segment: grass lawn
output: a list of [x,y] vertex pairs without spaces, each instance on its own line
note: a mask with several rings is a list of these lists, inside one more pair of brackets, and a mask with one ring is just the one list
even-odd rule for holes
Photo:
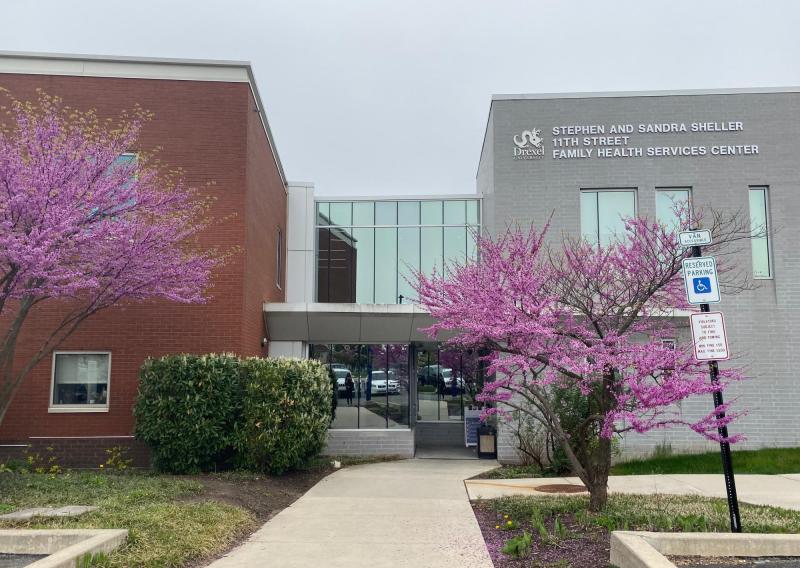
[[[719,451],[699,454],[659,456],[640,460],[635,460],[615,465],[611,470],[612,475],[655,474],[692,474],[723,473]],[[732,445],[733,463],[736,474],[775,474],[800,473],[800,448],[773,448],[750,451],[738,451]]]
[[127,544],[98,563],[102,566],[181,566],[193,559],[212,556],[223,551],[238,539],[256,528],[256,516],[243,508],[219,502],[197,500],[205,489],[201,482],[177,477],[134,474],[123,475],[67,472],[59,475],[27,473],[0,473],[0,510],[6,511],[28,507],[79,504],[100,506],[98,510],[75,518],[33,519],[27,522],[1,522],[0,528],[126,528],[130,530]]
[[[473,502],[473,507],[489,551],[496,568],[511,568],[535,566],[567,568],[607,568],[609,558],[609,532],[615,530],[641,530],[665,532],[730,532],[726,500],[693,496],[667,496],[611,495],[605,511],[599,514],[587,513],[588,496],[559,496],[511,497]],[[800,512],[740,503],[742,523],[745,532],[800,533]],[[530,536],[530,548],[521,559],[504,553],[500,550],[510,538],[523,536],[526,531]]]

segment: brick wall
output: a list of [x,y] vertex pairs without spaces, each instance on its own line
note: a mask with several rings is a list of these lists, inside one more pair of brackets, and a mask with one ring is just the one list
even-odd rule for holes
[[[0,74],[0,85],[20,99],[33,99],[37,88],[64,99],[65,104],[81,109],[95,108],[100,117],[114,117],[138,104],[156,115],[143,129],[137,150],[159,149],[159,158],[167,165],[184,169],[187,183],[214,198],[209,214],[215,221],[201,237],[202,245],[226,250],[239,248],[215,274],[205,305],[181,305],[157,301],[125,305],[103,311],[89,320],[61,346],[61,350],[101,350],[112,352],[108,413],[48,413],[52,359],[48,356],[28,375],[0,429],[0,441],[27,440],[32,437],[85,437],[130,435],[133,430],[132,406],[137,392],[137,371],[146,357],[182,352],[199,353],[227,351],[249,355],[261,354],[260,338],[264,335],[261,302],[282,298],[274,283],[274,252],[269,252],[261,263],[256,256],[274,250],[274,225],[285,226],[286,196],[247,83],[240,83]],[[28,357],[64,306],[47,301],[27,321],[18,351],[20,360]]]

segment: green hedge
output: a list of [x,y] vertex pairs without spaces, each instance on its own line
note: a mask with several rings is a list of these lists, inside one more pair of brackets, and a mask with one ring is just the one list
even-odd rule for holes
[[331,383],[325,366],[314,360],[248,358],[242,362],[245,385],[243,431],[238,439],[240,456],[247,467],[278,474],[301,465],[323,449],[331,417]]
[[155,467],[160,470],[175,473],[192,473],[213,468],[232,455],[243,405],[240,362],[236,356],[228,354],[200,355],[173,355],[145,361],[140,372],[139,392],[134,410],[136,420],[135,435],[150,447]]
[[322,450],[332,415],[331,403],[332,386],[325,367],[318,362],[289,359],[240,358],[230,354],[174,355],[146,361],[141,369],[139,393],[134,410],[136,421],[135,435],[150,447],[155,467],[163,472],[190,473],[228,467],[233,463],[277,474],[298,466]]

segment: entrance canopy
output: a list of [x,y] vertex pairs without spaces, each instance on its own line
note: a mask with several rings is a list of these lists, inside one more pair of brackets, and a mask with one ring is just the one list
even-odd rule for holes
[[298,303],[264,303],[263,310],[270,341],[302,341],[310,343],[406,343],[431,341],[430,337],[421,330],[433,324],[434,320],[428,312],[413,304]]

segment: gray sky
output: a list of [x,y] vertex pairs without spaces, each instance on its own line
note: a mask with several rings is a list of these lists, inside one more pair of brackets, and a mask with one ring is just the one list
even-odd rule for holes
[[94,0],[2,0],[1,50],[251,60],[282,161],[289,180],[314,181],[320,195],[466,193],[475,191],[475,175],[492,93],[668,89],[800,85],[800,5],[797,1],[681,0],[660,1],[470,0],[298,0],[278,1],[138,0],[129,4]]

